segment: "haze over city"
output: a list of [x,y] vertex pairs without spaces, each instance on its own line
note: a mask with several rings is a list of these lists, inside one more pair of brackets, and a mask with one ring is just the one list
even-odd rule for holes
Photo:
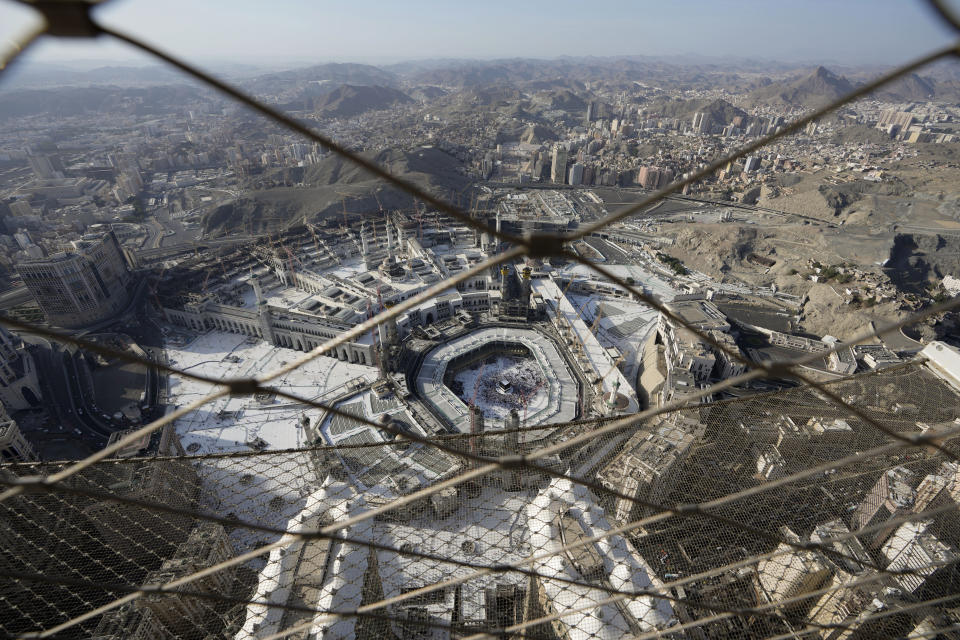
[[[952,34],[923,3],[894,0],[859,0],[839,3],[822,0],[795,3],[742,0],[721,3],[699,0],[678,7],[668,3],[618,0],[593,8],[578,2],[519,2],[454,3],[429,0],[395,3],[365,0],[358,3],[255,2],[203,3],[176,1],[159,4],[142,0],[116,0],[95,9],[104,22],[196,59],[247,64],[342,61],[389,63],[418,58],[551,58],[561,56],[699,56],[749,58],[790,62],[886,65],[917,55],[928,48],[949,43]],[[78,58],[122,63],[145,61],[121,46],[71,42],[39,44],[31,59],[65,62]],[[5,39],[35,21],[28,8],[11,3],[0,4],[0,21]]]

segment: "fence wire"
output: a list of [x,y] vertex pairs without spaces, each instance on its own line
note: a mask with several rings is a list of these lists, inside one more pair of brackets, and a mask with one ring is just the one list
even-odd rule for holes
[[[829,383],[813,379],[802,366],[843,346],[789,362],[754,363],[606,268],[565,250],[564,244],[606,228],[839,107],[929,63],[957,53],[955,45],[910,62],[618,212],[567,235],[507,235],[186,62],[93,20],[91,3],[27,2],[44,16],[46,36],[111,37],[141,49],[324,147],[469,227],[496,237],[513,247],[373,317],[277,369],[235,381],[211,379],[12,319],[3,324],[210,385],[208,393],[78,462],[0,467],[0,529],[5,549],[0,565],[0,632],[12,637],[179,638],[311,638],[906,637],[947,637],[957,626],[960,473],[957,392],[919,362]],[[471,277],[522,257],[565,257],[585,265],[746,368],[745,373],[628,417],[443,437],[420,435],[395,421],[377,422],[340,404],[302,397],[275,386],[284,375]],[[226,456],[177,456],[173,423],[219,398],[266,392],[322,411],[327,428],[348,435],[335,446]],[[792,390],[720,402],[710,400],[717,392],[767,377],[791,377],[801,384]],[[112,457],[155,432],[169,445],[161,457],[123,460]],[[953,299],[845,344],[849,347],[958,306]],[[3,70],[39,36],[29,33],[0,63]],[[956,19],[941,2],[932,7],[956,29]]]

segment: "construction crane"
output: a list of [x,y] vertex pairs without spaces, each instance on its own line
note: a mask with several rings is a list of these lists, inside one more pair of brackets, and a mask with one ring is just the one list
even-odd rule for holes
[[309,230],[313,238],[314,242],[315,248],[318,254],[320,253],[320,248],[318,238],[314,226],[306,221],[306,214],[304,217],[304,223],[305,227]]
[[344,223],[345,228],[349,229],[348,214],[346,204],[346,200],[349,196],[351,198],[355,197],[351,194],[343,192],[336,192],[341,198],[342,204],[342,208]]
[[[374,196],[378,206],[379,213],[384,215],[385,223],[385,233],[389,238],[389,220],[380,201],[376,191],[375,190]],[[377,225],[374,221],[372,225],[373,235],[373,239],[375,244],[379,245],[377,230]]]
[[286,245],[281,244],[280,247],[286,252],[287,256],[287,266],[288,264],[290,282],[293,283],[293,278],[295,271],[293,261],[294,263],[294,258],[293,254],[290,250]]
[[594,320],[589,329],[590,332],[596,336],[596,329],[602,317],[602,308],[600,304],[601,303],[597,303],[597,307],[595,316]]
[[573,283],[576,279],[576,277],[571,276],[570,280],[565,286],[558,296],[557,299],[558,305],[561,298],[566,296],[567,291],[569,290]]
[[613,363],[609,370],[601,378],[601,382],[613,372],[613,370],[617,368],[619,364],[625,360],[629,351],[627,352],[621,353]]
[[582,312],[586,306],[590,302],[590,298],[587,298],[584,302],[576,311],[577,316],[582,320],[583,320]]

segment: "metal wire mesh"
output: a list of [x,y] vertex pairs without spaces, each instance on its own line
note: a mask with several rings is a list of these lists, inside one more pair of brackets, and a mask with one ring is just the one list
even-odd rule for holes
[[[956,391],[920,362],[835,382],[818,382],[800,367],[840,346],[791,362],[753,362],[612,272],[564,249],[564,243],[597,231],[916,68],[957,52],[954,46],[916,60],[714,163],[637,204],[566,237],[505,235],[286,116],[168,54],[96,23],[83,2],[30,3],[47,19],[47,36],[111,36],[138,47],[352,161],[453,219],[507,242],[513,247],[408,299],[284,365],[251,378],[221,382],[10,319],[4,323],[211,385],[204,395],[77,463],[3,466],[0,517],[4,545],[0,632],[15,637],[174,638],[520,637],[541,638],[636,637],[945,637],[957,628],[960,475]],[[745,373],[626,417],[438,437],[403,429],[394,418],[380,423],[355,408],[298,396],[278,386],[283,376],[477,273],[522,257],[562,256],[583,263],[742,366]],[[179,456],[171,426],[217,399],[268,392],[324,412],[319,424],[349,435],[332,447],[218,456]],[[726,401],[709,401],[718,391],[770,375],[800,381],[796,389]],[[158,457],[110,459],[153,432],[165,439]],[[848,345],[958,305],[951,300]],[[950,12],[933,3],[948,22]]]

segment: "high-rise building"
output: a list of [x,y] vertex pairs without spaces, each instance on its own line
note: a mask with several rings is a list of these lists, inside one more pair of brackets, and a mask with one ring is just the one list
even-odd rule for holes
[[648,189],[655,189],[665,186],[671,182],[673,178],[673,174],[671,170],[657,167],[642,167],[637,173],[636,182],[641,186]]
[[592,185],[594,182],[594,178],[595,172],[593,167],[589,165],[585,165],[583,172],[582,183],[586,185]]
[[18,217],[29,216],[33,215],[33,210],[28,200],[24,199],[20,199],[8,204],[12,215]]
[[[160,586],[190,575],[233,557],[234,553],[228,537],[222,525],[216,523],[206,522],[197,525],[186,539],[177,549],[172,558],[166,560],[160,568],[147,575],[145,583],[151,586]],[[147,595],[138,602],[138,608],[150,610],[157,621],[174,637],[188,637],[199,629],[214,631],[217,626],[213,608],[208,601],[197,598]],[[232,592],[235,575],[235,567],[230,567],[190,583],[189,590],[197,592],[211,594],[228,594]]]
[[551,171],[551,182],[563,184],[565,182],[568,151],[563,145],[558,144],[554,147]]
[[46,156],[44,155],[30,155],[28,159],[32,169],[37,178],[42,179],[64,178],[65,174],[65,169],[59,156],[53,155]]
[[[893,518],[909,513],[913,506],[916,496],[915,484],[920,479],[906,467],[895,467],[883,473],[870,491],[864,497],[861,503],[853,513],[851,528],[858,529],[873,527]],[[891,527],[872,532],[864,541],[872,548],[878,548],[890,535],[895,527]]]
[[697,438],[703,433],[703,427],[697,421],[678,415],[666,419],[656,418],[653,424],[633,435],[624,445],[621,452],[598,472],[598,479],[604,486],[632,498],[620,497],[614,502],[612,514],[618,522],[631,522],[639,512],[650,512],[650,509],[640,509],[640,503],[659,503],[672,491],[679,477],[678,473]]
[[712,126],[712,120],[709,113],[701,112],[697,112],[694,116],[692,124],[692,128],[695,132],[700,133],[709,134]]
[[129,301],[131,277],[124,255],[115,234],[111,231],[96,240],[74,241],[72,250],[56,254],[47,258],[27,261],[16,265],[17,271],[45,314],[48,322],[52,325],[67,328],[79,328],[108,318],[124,309]]
[[[808,551],[799,551],[785,543],[780,543],[772,557],[764,560],[757,565],[755,583],[758,603],[763,604],[789,599],[793,602],[784,609],[794,614],[803,614],[817,599],[800,599],[807,593],[817,592],[833,575],[833,569],[824,556]],[[800,542],[799,536],[785,526],[779,529],[784,538],[796,544]]]
[[7,410],[14,410],[23,409],[39,404],[41,393],[39,387],[37,369],[32,357],[19,339],[0,326],[0,401]]
[[753,172],[759,170],[761,162],[759,157],[754,156],[750,156],[745,160],[744,169],[745,173]]
[[17,424],[9,415],[4,407],[0,404],[0,460],[7,462],[22,462],[37,461],[38,457],[33,447],[23,436]]
[[893,572],[901,572],[895,578],[904,590],[923,599],[927,598],[934,593],[946,593],[954,590],[956,564],[960,557],[957,551],[946,545],[929,531],[931,524],[930,520],[904,522],[899,526],[882,547],[881,552],[889,563],[887,569]]
[[638,184],[644,188],[651,189],[655,189],[659,183],[660,175],[659,169],[655,167],[648,167],[644,166],[638,171],[636,180]]
[[892,125],[898,130],[904,130],[912,124],[914,120],[914,114],[907,112],[903,112],[889,109],[881,112],[880,117],[877,124],[877,128],[885,128]]
[[934,519],[931,530],[940,539],[955,547],[960,547],[960,511],[956,508],[960,503],[960,463],[943,463],[937,471],[926,476],[917,488],[916,497],[912,510],[917,514],[927,511],[942,509],[947,509]]
[[584,164],[576,163],[571,166],[569,173],[569,184],[574,185],[578,185],[582,184],[583,180],[584,170]]

